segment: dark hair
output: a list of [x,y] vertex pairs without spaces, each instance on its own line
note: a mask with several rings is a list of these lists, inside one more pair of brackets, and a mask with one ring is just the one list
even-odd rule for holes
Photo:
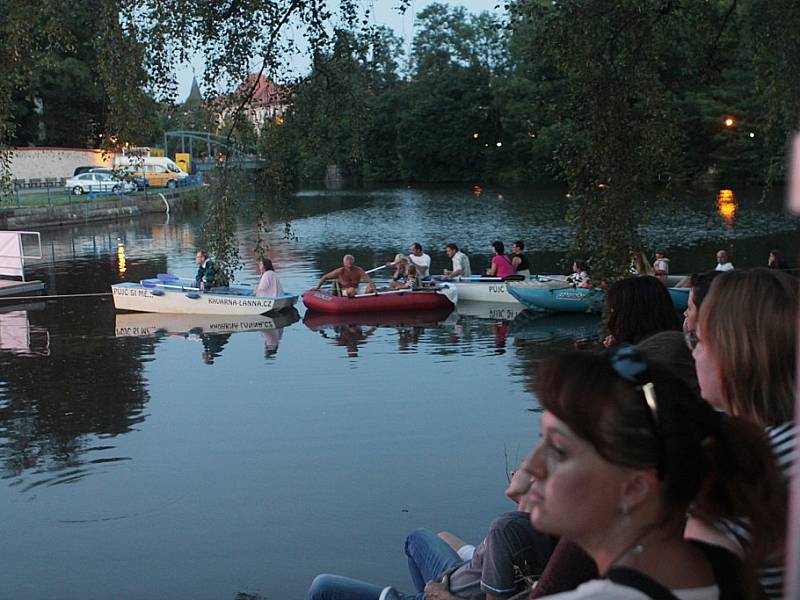
[[274,267],[272,262],[269,258],[262,256],[260,259],[265,271],[268,271],[273,270],[274,272]]
[[495,251],[498,255],[503,255],[505,250],[504,245],[502,241],[497,240],[492,243],[492,246]]
[[671,516],[684,515],[691,508],[692,513],[708,522],[720,518],[746,518],[750,520],[752,564],[758,564],[768,551],[778,547],[785,532],[784,520],[775,516],[785,514],[785,486],[762,430],[755,424],[717,411],[691,391],[685,383],[657,361],[649,361],[648,381],[654,384],[656,401],[655,423],[641,390],[618,375],[606,356],[572,352],[544,361],[538,368],[535,388],[541,406],[563,422],[577,435],[592,445],[601,457],[612,464],[635,469],[653,469],[663,464],[661,496]]
[[790,269],[789,264],[785,257],[781,251],[777,249],[770,250],[770,254],[774,256],[775,260],[775,265],[770,265],[770,268],[783,270]]
[[416,250],[422,251],[423,249],[423,247],[418,242],[414,242],[412,245],[412,247]]
[[713,270],[708,272],[694,273],[690,276],[690,285],[692,296],[692,301],[698,311],[709,290],[712,282],[722,272]]
[[453,251],[458,252],[459,248],[458,247],[455,243],[448,243],[446,246],[446,248],[452,249]]
[[518,240],[513,242],[513,245],[515,245],[521,249],[519,250],[524,250],[524,243],[522,240]]
[[586,260],[577,258],[573,261],[576,266],[577,266],[579,270],[588,272],[589,270],[588,262]]
[[608,329],[610,334],[614,336],[616,343],[636,343],[645,338],[658,332],[672,330],[679,331],[681,328],[678,316],[666,287],[654,276],[639,276],[617,280],[609,289],[607,299],[609,311]]
[[685,340],[683,332],[670,330],[657,333],[644,339],[637,344],[636,348],[646,355],[649,360],[659,362],[667,367],[695,393],[699,396],[700,392],[693,355]]
[[735,270],[720,274],[714,281],[702,307],[698,319],[701,338],[718,363],[725,401],[734,413],[754,421],[763,426],[777,426],[793,419],[798,321],[798,280],[784,272],[761,267],[749,270]]
[[664,256],[668,255],[667,254],[663,249],[656,249],[655,252],[655,254],[660,254]]
[[204,258],[208,258],[209,256],[208,252],[204,249],[200,248],[198,248],[195,254],[201,254]]

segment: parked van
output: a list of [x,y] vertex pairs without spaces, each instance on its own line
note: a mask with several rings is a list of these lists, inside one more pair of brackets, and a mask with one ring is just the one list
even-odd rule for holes
[[176,163],[167,157],[143,156],[114,156],[114,169],[121,169],[135,177],[140,176],[146,178],[150,186],[175,188],[182,179],[189,177],[187,173],[180,169]]

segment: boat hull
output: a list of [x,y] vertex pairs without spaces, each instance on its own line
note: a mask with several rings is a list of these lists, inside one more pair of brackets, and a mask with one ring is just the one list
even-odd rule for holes
[[379,312],[420,311],[430,311],[448,308],[452,310],[454,303],[445,295],[433,290],[423,290],[392,292],[381,294],[364,294],[352,298],[332,295],[326,291],[313,289],[303,293],[303,302],[308,309],[319,312],[333,314],[343,314]]
[[127,282],[111,285],[115,309],[143,312],[184,314],[231,315],[258,315],[281,310],[294,305],[299,297],[295,294],[287,294],[274,298],[262,298],[248,295],[246,289],[231,288],[226,292],[207,291],[203,292],[177,286],[163,286],[159,284],[145,285],[138,283]]
[[310,310],[306,312],[303,322],[308,328],[314,331],[319,331],[327,328],[353,325],[357,326],[384,327],[394,328],[431,326],[446,320],[452,312],[451,307],[444,307],[432,310],[387,312],[351,313],[326,313]]
[[[481,302],[507,304],[519,304],[518,300],[508,292],[508,282],[499,278],[485,277],[472,277],[470,278],[459,278],[453,282],[458,291],[459,302]],[[553,279],[546,276],[533,276],[523,281],[513,283],[517,285],[524,285],[536,288],[552,288],[563,287],[568,284],[564,280]]]
[[[532,309],[559,312],[585,313],[600,312],[605,308],[606,297],[604,292],[600,289],[578,288],[572,287],[556,289],[549,289],[528,287],[512,283],[509,287],[509,292],[527,307]],[[688,300],[689,288],[667,288],[676,311],[686,311]]]

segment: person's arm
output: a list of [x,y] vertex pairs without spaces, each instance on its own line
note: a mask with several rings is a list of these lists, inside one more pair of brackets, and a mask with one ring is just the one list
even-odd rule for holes
[[367,290],[368,292],[372,291],[372,292],[376,291],[376,287],[373,281],[370,277],[366,272],[362,270],[361,275],[361,280],[367,282],[368,285]]
[[490,276],[495,276],[495,275],[497,271],[497,266],[493,257],[490,268],[487,271],[487,275]]
[[442,531],[437,534],[439,538],[446,542],[454,551],[458,552],[462,547],[466,545],[466,542],[457,536],[451,533],[446,531]]
[[326,280],[337,278],[341,272],[343,268],[341,267],[326,274],[321,277],[319,282],[316,287],[318,290],[323,284]]
[[[445,576],[441,582],[430,581],[426,585],[424,591],[424,600],[461,600],[459,597],[454,595],[449,592],[449,577]],[[501,598],[489,593],[486,593],[485,598],[488,600],[502,600]]]
[[518,266],[521,262],[522,262],[520,257],[519,257],[515,255],[511,260],[511,263],[515,270],[515,272]]

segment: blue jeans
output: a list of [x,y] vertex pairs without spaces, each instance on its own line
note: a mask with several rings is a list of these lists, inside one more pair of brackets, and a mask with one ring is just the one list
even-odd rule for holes
[[[423,600],[425,584],[429,581],[441,579],[444,573],[464,562],[448,544],[429,530],[419,529],[414,531],[407,537],[405,547],[410,573],[418,594],[411,595],[399,593],[398,596],[403,600]],[[341,576],[324,574],[316,577],[312,583],[307,596],[308,600],[378,600],[383,587]]]
[[406,539],[405,550],[408,560],[409,570],[417,592],[423,592],[425,585],[428,581],[439,581],[445,572],[464,563],[455,550],[434,533],[425,529],[418,529],[411,532]]

